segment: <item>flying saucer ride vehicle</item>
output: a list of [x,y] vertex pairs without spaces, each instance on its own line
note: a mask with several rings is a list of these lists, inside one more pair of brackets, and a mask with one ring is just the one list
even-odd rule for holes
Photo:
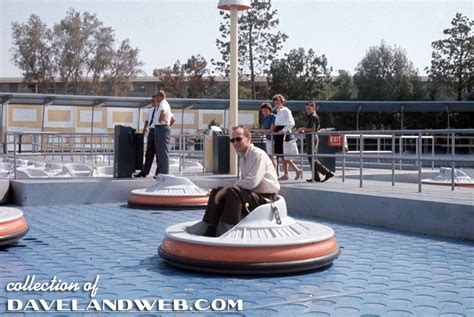
[[145,208],[201,208],[206,206],[208,201],[209,195],[208,191],[197,186],[187,178],[170,175],[158,174],[155,184],[147,188],[132,190],[131,194],[128,199],[128,204],[130,207]]
[[28,231],[29,227],[22,211],[16,208],[4,207],[0,207],[0,247],[12,244],[22,238]]
[[166,229],[165,236],[158,251],[159,255],[168,263],[175,266],[197,271],[238,274],[270,274],[294,272],[309,270],[326,266],[332,263],[338,256],[340,252],[333,229],[327,226],[312,222],[296,220],[288,216],[285,199],[279,195],[277,201],[259,206],[230,230],[218,237],[209,237],[203,236],[208,225],[201,221],[190,221],[170,226]]

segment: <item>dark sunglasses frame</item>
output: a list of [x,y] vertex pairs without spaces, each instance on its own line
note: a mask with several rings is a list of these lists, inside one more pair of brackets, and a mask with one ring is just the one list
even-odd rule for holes
[[234,143],[235,141],[239,143],[240,142],[244,139],[241,137],[237,137],[235,138],[230,138],[229,141],[230,143]]

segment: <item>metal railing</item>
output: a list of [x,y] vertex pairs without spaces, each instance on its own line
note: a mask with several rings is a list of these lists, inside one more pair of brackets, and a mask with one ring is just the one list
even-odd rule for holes
[[[277,155],[299,160],[299,165],[303,168],[304,162],[309,158],[333,158],[340,164],[342,181],[345,182],[348,163],[356,164],[359,170],[359,186],[363,188],[364,180],[364,168],[373,162],[386,164],[382,166],[391,169],[391,183],[395,187],[395,170],[407,166],[418,171],[418,192],[422,191],[422,170],[423,166],[435,167],[435,163],[448,165],[452,168],[451,189],[455,190],[455,168],[461,166],[474,166],[474,129],[448,129],[444,130],[397,130],[375,131],[327,131],[315,133],[292,133],[298,140],[299,155]],[[15,172],[17,167],[16,162],[19,157],[36,155],[46,157],[50,156],[54,159],[59,156],[62,162],[69,155],[72,162],[78,156],[83,163],[87,159],[97,162],[97,158],[101,155],[108,158],[109,166],[114,153],[114,134],[107,133],[101,134],[79,133],[12,133],[7,133],[7,157],[13,158]],[[179,134],[172,135],[171,146],[171,155],[179,158],[179,174],[185,170],[186,160],[191,159],[201,161],[203,166],[202,173],[208,166],[207,157],[213,150],[208,148],[210,143],[205,141],[206,136],[202,134]],[[311,135],[314,144],[315,135],[321,136],[331,134],[340,134],[344,140],[344,145],[335,154],[321,153],[308,155],[305,150],[306,135]],[[253,139],[264,141],[265,135],[256,133]],[[265,133],[273,139],[277,133]],[[310,164],[312,174],[314,165]]]
[[[10,132],[6,134],[5,151],[4,156],[7,160],[11,160],[13,164],[12,173],[15,180],[17,177],[18,160],[21,158],[41,158],[45,161],[58,162],[78,162],[95,164],[99,163],[111,165],[114,159],[114,146],[115,134],[111,133],[84,133],[34,132],[30,133],[24,132]],[[187,160],[193,160],[204,161],[204,135],[200,134],[186,134],[182,135],[172,135],[170,145],[170,156],[177,157],[179,162],[179,174],[186,170]],[[146,137],[145,139],[145,150],[146,148]],[[204,163],[202,171],[204,173]]]
[[[433,169],[436,162],[443,162],[451,166],[451,189],[455,190],[455,169],[457,165],[468,165],[474,163],[474,129],[448,129],[440,130],[395,130],[373,131],[328,131],[313,133],[291,133],[298,139],[299,147],[299,154],[288,155],[282,154],[274,155],[279,158],[286,157],[297,159],[301,168],[303,168],[303,160],[309,158],[333,158],[338,159],[342,162],[341,170],[342,182],[345,182],[346,175],[346,164],[347,160],[358,161],[359,173],[359,186],[363,188],[364,174],[364,163],[370,160],[390,162],[392,186],[395,186],[395,169],[397,162],[400,169],[402,168],[402,162],[412,162],[418,173],[418,192],[422,192],[422,168],[424,162],[430,162]],[[335,134],[341,135],[344,140],[355,139],[355,144],[351,144],[345,141],[339,152],[334,154],[320,153],[308,155],[304,150],[305,146],[306,135],[310,135],[313,143],[316,135],[321,136]],[[445,144],[449,144],[449,150],[448,154],[439,155],[440,148],[444,148]],[[366,139],[376,140],[368,146],[375,146],[376,150],[367,150]],[[428,140],[430,151],[423,151],[423,140]],[[467,154],[456,154],[459,149],[467,150]],[[265,133],[273,139],[277,133]],[[410,146],[414,148],[411,154],[407,150]],[[314,172],[314,165],[310,164],[312,175]],[[407,144],[405,140],[412,140],[411,144]],[[380,141],[384,139],[385,143]]]

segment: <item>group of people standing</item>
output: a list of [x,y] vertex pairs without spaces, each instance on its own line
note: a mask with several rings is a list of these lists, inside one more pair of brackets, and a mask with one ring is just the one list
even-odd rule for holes
[[154,157],[156,156],[157,168],[154,175],[154,179],[159,174],[169,174],[169,158],[171,127],[174,123],[174,117],[171,111],[170,105],[166,99],[166,93],[162,90],[158,90],[155,95],[152,96],[152,106],[149,110],[148,114],[148,118],[145,122],[143,133],[148,133],[147,138],[147,147],[145,155],[145,162],[141,171],[133,175],[135,177],[146,177],[150,172]]
[[[231,186],[213,188],[210,194],[203,221],[207,226],[204,236],[215,237],[222,235],[238,223],[252,211],[259,206],[277,199],[280,188],[279,180],[288,180],[288,164],[296,171],[296,179],[301,178],[302,172],[291,159],[285,159],[284,155],[297,154],[296,140],[292,132],[295,122],[291,112],[285,105],[285,98],[281,95],[276,95],[272,98],[275,109],[268,102],[259,106],[264,117],[262,131],[275,134],[267,135],[267,152],[251,144],[251,132],[247,127],[243,126],[232,127],[229,140],[239,155],[240,175],[236,183]],[[160,89],[152,98],[152,107],[149,111],[148,118],[145,122],[144,133],[148,130],[147,147],[143,169],[133,177],[146,177],[150,171],[155,153],[157,161],[157,169],[154,174],[169,174],[169,154],[171,127],[175,121],[164,91]],[[306,106],[307,121],[305,126],[297,130],[301,133],[308,133],[306,137],[308,158],[314,166],[314,176],[306,181],[325,181],[335,175],[321,164],[314,156],[317,152],[318,136],[312,132],[319,132],[320,122],[316,112],[316,105],[310,101]],[[274,154],[283,159],[283,174],[279,179]],[[296,149],[296,154],[287,149],[287,144],[292,144]],[[324,174],[324,180],[320,179],[319,173]]]
[[[295,179],[296,180],[302,177],[302,170],[290,159],[285,159],[284,155],[293,155],[298,154],[298,150],[295,137],[292,133],[292,130],[295,125],[295,121],[290,110],[285,105],[285,98],[280,94],[276,94],[272,99],[275,108],[273,111],[271,103],[263,103],[260,107],[263,116],[262,125],[262,132],[269,133],[277,133],[275,134],[266,136],[266,150],[273,158],[276,154],[277,161],[273,160],[276,169],[278,158],[283,159],[283,174],[278,180],[289,180],[288,171],[288,166],[292,167],[296,174]],[[313,174],[311,178],[306,180],[309,182],[324,182],[335,175],[321,163],[316,157],[319,140],[318,135],[313,132],[318,132],[320,128],[320,120],[316,112],[316,104],[313,102],[308,102],[305,107],[307,117],[305,126],[298,129],[299,133],[306,134],[307,153],[310,164],[313,164]],[[320,173],[325,177],[321,180]]]

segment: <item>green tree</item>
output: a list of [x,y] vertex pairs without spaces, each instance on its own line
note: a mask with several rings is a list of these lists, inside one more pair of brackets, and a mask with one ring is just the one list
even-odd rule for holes
[[[102,39],[106,39],[106,50],[110,53],[113,49],[113,40],[112,29],[104,27],[102,22],[98,19],[96,15],[88,12],[80,13],[71,8],[65,17],[53,27],[54,33],[53,44],[56,63],[61,81],[64,85],[65,93],[71,93],[73,94],[84,93],[86,89],[85,83],[89,78],[86,77],[91,68],[94,64],[95,54],[98,46],[104,44],[98,42],[99,37],[103,35]],[[109,68],[112,60],[112,54],[105,54],[98,59],[103,63],[104,68]],[[93,86],[97,84],[97,74],[93,74],[94,80]]]
[[335,100],[351,100],[352,92],[351,88],[353,84],[352,81],[352,77],[348,71],[344,70],[339,70],[339,74],[337,78],[331,83],[333,90],[331,97],[328,99]]
[[396,46],[392,47],[386,44],[382,41],[379,46],[370,47],[368,51],[356,68],[356,72],[353,79],[358,89],[358,94],[357,99],[362,100],[380,101],[393,100],[403,101],[404,100],[418,100],[423,97],[418,78],[418,73],[413,64],[407,57],[406,51]]
[[[277,16],[277,10],[272,10],[271,1],[252,1],[251,5],[251,9],[243,12],[239,17],[239,37],[238,41],[239,69],[239,74],[249,74],[253,99],[257,99],[255,77],[264,74],[288,37],[286,34],[275,30],[279,23]],[[220,14],[224,19],[219,26],[220,36],[215,42],[222,56],[222,61],[211,60],[218,70],[227,76],[229,72],[230,62],[230,14],[220,10]]]
[[302,48],[292,50],[283,58],[274,60],[270,68],[269,83],[271,94],[283,93],[288,99],[295,100],[304,100],[319,99],[326,94],[327,87],[330,83],[330,73],[331,69],[327,64],[327,59],[325,55],[317,56],[312,49],[307,52]]
[[187,79],[187,98],[198,98],[203,97],[207,95],[207,90],[209,79],[204,78],[205,75],[209,73],[209,69],[207,67],[208,63],[204,57],[199,54],[195,56],[191,56],[183,66]]
[[432,42],[433,51],[432,56],[431,67],[426,69],[430,78],[433,82],[435,89],[443,86],[448,88],[448,94],[454,92],[459,101],[463,99],[463,92],[468,96],[472,91],[472,87],[474,83],[474,36],[472,30],[474,23],[466,16],[458,12],[451,22],[451,27],[444,30],[443,31],[447,38]]
[[176,97],[186,97],[185,84],[185,76],[184,67],[178,59],[172,66],[166,66],[168,67],[154,69],[153,74],[156,77],[160,80],[163,86],[162,88]]
[[138,59],[139,49],[131,47],[128,39],[123,41],[118,49],[114,52],[109,72],[104,77],[104,87],[106,95],[122,96],[126,96],[133,88],[131,81],[134,78],[141,72],[139,68],[143,65]]
[[27,22],[23,23],[16,22],[12,23],[12,30],[13,46],[11,50],[12,56],[12,60],[23,72],[24,82],[28,84],[34,83],[38,83],[38,92],[43,93],[47,93],[49,88],[54,82],[55,66],[52,60],[52,33],[42,21],[38,15],[31,15]]
[[207,78],[203,77],[210,72],[207,67],[208,63],[204,57],[199,54],[195,56],[191,56],[184,64],[177,60],[173,66],[169,66],[167,67],[154,69],[153,74],[154,76],[159,78],[165,89],[176,97],[199,98],[207,95],[207,89],[213,81],[212,77]]
[[15,21],[12,25],[12,34],[13,40],[12,56],[16,65],[23,71],[26,83],[39,82],[40,92],[47,92],[49,85],[54,84],[54,78],[59,78],[64,88],[64,93],[80,94],[111,94],[126,95],[132,88],[131,79],[139,73],[142,64],[138,59],[138,49],[131,47],[128,40],[121,42],[119,48],[115,49],[115,38],[112,28],[105,26],[95,15],[88,12],[80,13],[71,8],[64,18],[51,29],[37,16],[31,15],[27,23],[21,24]]

